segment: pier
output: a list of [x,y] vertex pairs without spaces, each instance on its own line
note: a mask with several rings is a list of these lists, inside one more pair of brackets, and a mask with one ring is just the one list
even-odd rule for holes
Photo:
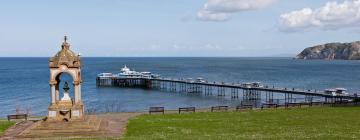
[[[186,79],[179,79],[155,77],[156,78],[148,77],[122,77],[107,75],[109,76],[98,76],[96,79],[96,85],[99,87],[117,87],[140,88],[180,93],[189,94],[195,94],[199,95],[210,96],[227,97],[233,99],[237,99],[241,98],[245,101],[256,102],[256,101],[260,102],[281,104],[285,105],[295,103],[305,103],[309,104],[321,102],[322,104],[349,102],[347,101],[358,99],[356,95],[343,94],[339,94],[335,95],[335,93],[340,92],[344,92],[344,89],[339,89],[339,91],[330,91],[326,90],[322,91],[312,90],[304,90],[292,88],[281,88],[273,86],[263,85],[257,82],[253,83],[242,83],[244,84],[237,83],[215,82],[211,82],[205,81],[201,79],[192,80]],[[274,94],[277,94],[277,99],[274,98]]]

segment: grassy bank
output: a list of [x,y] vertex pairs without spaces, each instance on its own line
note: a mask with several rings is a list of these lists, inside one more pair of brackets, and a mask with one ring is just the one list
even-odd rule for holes
[[331,108],[326,107],[322,108],[316,108],[294,109],[287,110],[283,109],[258,111],[231,112],[213,113],[208,112],[189,114],[145,115],[130,120],[124,139],[327,139],[360,139],[360,107],[344,107]]
[[0,120],[0,135],[2,135],[6,129],[15,124],[15,122],[11,121],[4,120]]

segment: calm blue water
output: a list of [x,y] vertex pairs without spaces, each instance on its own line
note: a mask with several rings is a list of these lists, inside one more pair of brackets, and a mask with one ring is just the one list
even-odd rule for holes
[[[188,96],[178,93],[171,93],[156,91],[137,89],[113,88],[97,88],[95,84],[95,79],[97,74],[103,72],[108,72],[117,73],[125,64],[131,68],[135,68],[136,71],[149,71],[160,74],[164,77],[185,78],[194,77],[202,77],[209,81],[240,82],[246,82],[259,81],[268,85],[274,85],[280,87],[289,87],[322,90],[328,88],[343,87],[348,89],[351,94],[360,90],[360,61],[327,61],[317,60],[313,61],[297,60],[293,60],[290,58],[82,58],[82,75],[83,81],[82,92],[83,100],[87,109],[96,109],[97,112],[110,111],[142,111],[146,109],[150,106],[164,106],[168,109],[172,109],[185,106],[208,107],[216,105],[234,105],[238,104],[240,99],[234,100],[227,98],[220,98],[216,96]],[[17,106],[23,110],[28,109],[35,115],[45,115],[50,100],[48,58],[0,58],[0,117],[14,113]],[[63,75],[61,81],[71,81],[69,76]]]

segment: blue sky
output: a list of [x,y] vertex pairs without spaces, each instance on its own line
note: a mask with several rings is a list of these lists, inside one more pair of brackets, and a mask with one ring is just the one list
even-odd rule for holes
[[26,1],[12,0],[10,1],[2,1],[0,5],[0,56],[4,57],[13,56],[35,56],[46,57],[54,55],[59,49],[64,35],[68,36],[72,51],[79,52],[84,56],[112,56],[116,57],[157,56],[230,56],[248,57],[259,56],[290,56],[295,55],[305,48],[311,46],[331,42],[350,42],[359,40],[360,0],[337,1],[321,0],[194,0],[112,0],[105,1],[101,0],[66,0],[58,1],[38,0]]

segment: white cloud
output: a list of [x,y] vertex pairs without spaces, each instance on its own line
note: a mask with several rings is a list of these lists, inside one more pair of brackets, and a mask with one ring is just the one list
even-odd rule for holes
[[360,0],[346,0],[345,2],[339,3],[335,1],[331,2],[328,2],[323,6],[317,9],[305,8],[301,10],[294,11],[280,15],[280,25],[281,25],[280,29],[283,31],[298,31],[309,30],[317,27],[318,28],[329,30],[330,29],[334,30],[345,27],[351,27],[358,26],[360,21]]
[[229,13],[223,13],[210,11],[204,10],[202,10],[197,13],[198,20],[199,19],[205,21],[225,21],[230,19],[231,18],[231,14]]
[[197,14],[198,19],[205,21],[225,21],[230,19],[233,13],[250,10],[254,10],[264,8],[269,6],[278,0],[207,0],[207,1],[204,5],[203,9],[200,10]]

